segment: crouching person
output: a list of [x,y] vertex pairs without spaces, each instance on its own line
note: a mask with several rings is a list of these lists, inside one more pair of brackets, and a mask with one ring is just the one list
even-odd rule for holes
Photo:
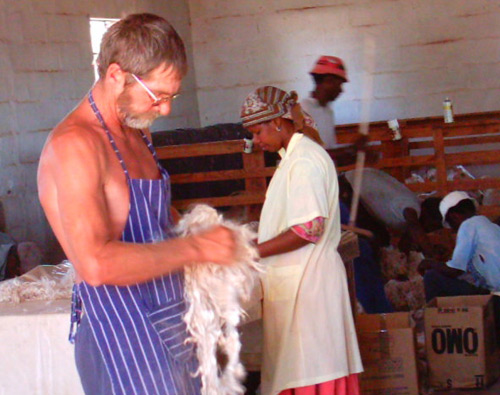
[[464,192],[455,191],[444,197],[440,204],[440,211],[443,217],[443,223],[458,232],[452,259],[445,263],[429,259],[423,260],[419,266],[419,271],[424,277],[425,292],[427,301],[439,296],[452,296],[486,294],[500,290],[500,227],[484,216],[477,215],[475,201]]

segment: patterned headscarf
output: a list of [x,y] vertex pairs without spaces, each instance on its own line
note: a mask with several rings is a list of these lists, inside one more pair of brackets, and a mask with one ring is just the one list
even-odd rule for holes
[[255,90],[255,91],[248,95],[243,104],[241,110],[241,117],[244,128],[280,117],[291,120],[296,124],[301,124],[301,126],[308,126],[315,129],[317,128],[313,119],[306,113],[302,110],[300,105],[297,101],[298,97],[295,91],[288,93],[278,88],[271,86],[265,86]]

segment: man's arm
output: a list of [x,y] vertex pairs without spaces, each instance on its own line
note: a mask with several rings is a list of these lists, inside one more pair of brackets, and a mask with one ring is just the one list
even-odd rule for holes
[[475,226],[469,222],[463,222],[460,227],[457,236],[457,240],[452,259],[445,264],[430,260],[423,260],[419,266],[419,271],[424,271],[428,269],[435,269],[450,277],[456,277],[466,272],[467,270],[467,265],[471,260],[476,248],[476,237]]
[[353,165],[356,161],[357,151],[364,151],[366,156],[365,157],[365,163],[368,165],[372,165],[376,163],[379,159],[379,153],[376,151],[366,149],[368,148],[369,137],[362,134],[358,134],[353,144],[348,146],[334,149],[330,150],[330,154],[335,163],[339,167]]
[[424,275],[427,270],[435,270],[439,272],[448,277],[455,278],[465,273],[464,271],[452,268],[448,266],[444,263],[440,262],[430,259],[424,259],[419,265],[418,270],[421,275]]
[[50,222],[68,258],[73,264],[80,278],[92,285],[110,284],[115,285],[126,285],[149,280],[171,272],[193,262],[203,262],[207,261],[225,264],[232,262],[234,254],[234,241],[232,232],[223,227],[217,227],[203,234],[151,244],[138,244],[122,242],[117,240],[116,232],[104,191],[106,172],[105,155],[99,152],[100,147],[95,140],[79,133],[66,132],[52,138],[42,154],[39,171],[39,192],[41,201]]
[[[431,258],[436,256],[436,252],[430,240],[424,230],[418,219],[418,215],[415,209],[408,207],[403,210],[403,215],[406,221],[406,233],[410,239],[410,243],[416,244],[420,249],[425,257]],[[400,247],[401,251],[403,249]]]
[[453,252],[452,259],[446,263],[449,267],[466,271],[468,263],[472,260],[475,251],[477,247],[477,236],[475,226],[475,224],[465,220],[460,226],[457,235],[456,244]]

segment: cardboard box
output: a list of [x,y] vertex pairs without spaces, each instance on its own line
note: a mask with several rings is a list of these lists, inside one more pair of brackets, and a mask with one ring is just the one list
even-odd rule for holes
[[436,388],[485,388],[499,377],[498,360],[496,346],[494,313],[492,295],[476,295],[474,296],[442,297],[433,299],[426,307],[424,312],[425,326],[426,352],[429,365],[429,386]]
[[410,317],[408,313],[393,313],[389,314],[361,314],[357,316],[356,324],[361,355],[365,371],[360,376],[361,393],[366,394],[415,395],[419,393],[417,369],[415,351],[415,334],[410,322]]

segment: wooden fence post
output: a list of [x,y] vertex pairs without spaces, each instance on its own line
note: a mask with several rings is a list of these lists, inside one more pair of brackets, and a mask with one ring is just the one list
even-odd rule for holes
[[[392,158],[409,157],[409,142],[408,138],[404,136],[401,140],[395,141],[381,141],[382,146],[383,158]],[[391,168],[386,171],[401,182],[404,183],[409,174],[408,168],[404,167],[398,168]]]
[[[265,168],[264,152],[260,150],[249,153],[242,153],[243,157],[243,166],[245,171],[249,174],[256,170],[261,170]],[[261,177],[257,178],[245,178],[245,192],[250,193],[260,193],[265,194],[267,188],[266,177]],[[248,210],[247,216],[249,221],[255,221],[259,220],[260,214],[261,204],[253,204],[246,206]]]
[[435,154],[436,176],[437,187],[437,191],[440,196],[444,196],[448,192],[447,183],[447,176],[445,154],[445,146],[444,142],[443,129],[439,127],[433,127],[433,137]]

